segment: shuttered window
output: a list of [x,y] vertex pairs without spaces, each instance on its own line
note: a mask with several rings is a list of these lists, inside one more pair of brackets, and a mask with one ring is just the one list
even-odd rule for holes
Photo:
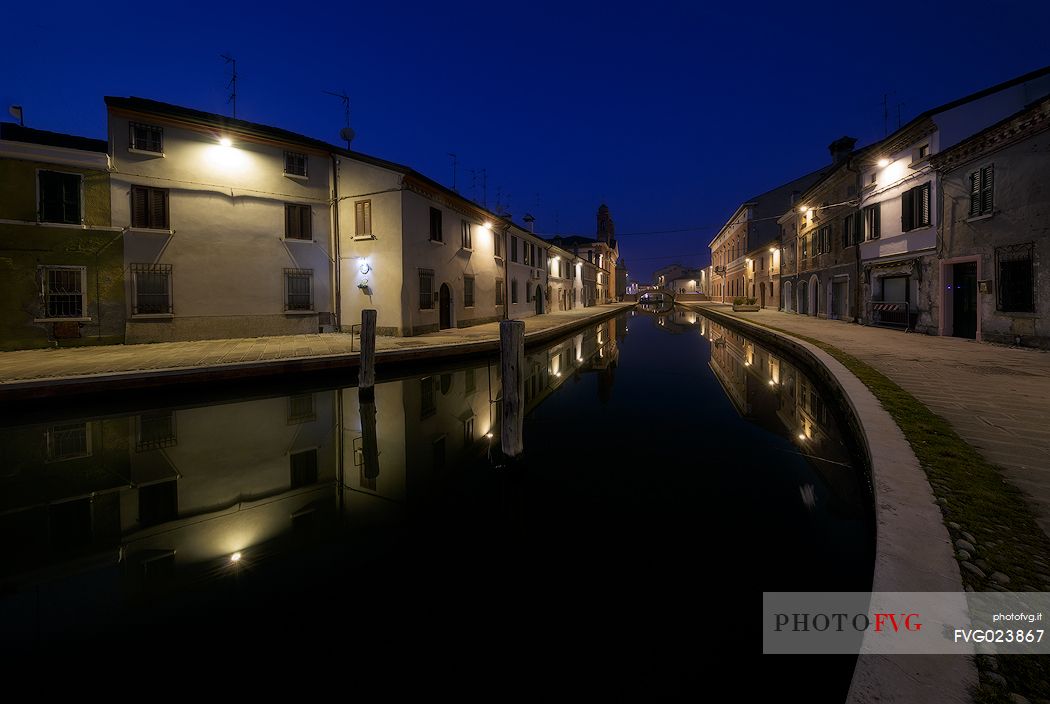
[[518,262],[518,238],[514,236],[511,236],[510,241],[510,260],[513,262]]
[[38,216],[41,222],[55,223],[82,224],[81,210],[81,175],[52,171],[40,170],[38,174],[39,197]]
[[495,284],[495,305],[500,306],[504,305],[504,279],[496,279]]
[[441,209],[430,207],[429,232],[429,240],[443,243],[442,214]]
[[503,237],[500,233],[493,231],[494,256],[498,258],[503,258]]
[[864,240],[871,240],[880,238],[881,230],[881,204],[877,203],[867,207],[862,212],[863,216],[864,236]]
[[155,229],[169,229],[168,204],[169,193],[167,189],[150,188],[137,186],[131,188],[131,224],[132,228]]
[[308,240],[312,240],[312,235],[311,211],[310,206],[295,204],[285,204],[285,239]]
[[419,288],[419,305],[420,309],[432,309],[434,305],[434,294],[433,290],[434,272],[432,269],[421,269],[418,270]]
[[511,280],[511,303],[514,304],[518,303],[518,284],[517,280]]
[[474,307],[475,284],[475,280],[473,276],[464,276],[464,307]]
[[861,225],[861,212],[855,212],[845,217],[842,223],[842,243],[843,249],[856,245],[858,241],[858,235]]
[[818,232],[817,245],[817,254],[829,253],[831,250],[831,227],[829,225],[820,228]]
[[466,220],[461,220],[461,248],[468,250],[472,249],[471,223]]
[[902,231],[909,231],[930,225],[930,184],[926,183],[909,190],[902,194]]
[[295,176],[308,177],[308,158],[305,154],[285,151],[285,174]]
[[364,200],[355,202],[355,237],[372,237],[371,203],[370,200]]
[[139,123],[130,123],[130,139],[129,144],[131,149],[142,151],[157,153],[163,153],[163,129],[158,126],[150,125]]
[[969,216],[974,217],[991,214],[993,210],[993,166],[989,165],[970,173],[970,203]]

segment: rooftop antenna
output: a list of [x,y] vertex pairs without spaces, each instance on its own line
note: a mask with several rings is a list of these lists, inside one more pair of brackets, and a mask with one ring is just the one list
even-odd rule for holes
[[11,105],[9,108],[9,112],[11,116],[17,118],[20,126],[24,127],[24,117],[23,110],[22,106],[18,105]]
[[452,190],[458,193],[457,184],[458,159],[456,153],[447,153],[448,156],[451,157],[452,163],[453,175],[453,179]]
[[338,98],[342,101],[344,109],[344,126],[340,131],[340,136],[346,143],[346,147],[349,152],[350,146],[356,134],[350,126],[350,101],[349,97],[344,89],[341,93],[337,93],[329,91],[321,91],[324,93]]
[[904,104],[903,102],[899,102],[896,106],[897,110],[897,129],[900,129],[902,120],[901,117],[901,109]]
[[225,61],[226,64],[232,64],[232,72],[231,77],[226,87],[230,92],[227,103],[232,105],[232,117],[236,120],[236,112],[237,80],[236,59],[228,54],[222,54],[221,56]]

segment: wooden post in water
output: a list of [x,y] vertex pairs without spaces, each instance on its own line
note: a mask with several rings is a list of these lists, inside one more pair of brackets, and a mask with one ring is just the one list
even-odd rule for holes
[[364,309],[362,313],[360,362],[359,377],[359,398],[366,400],[374,399],[375,369],[375,352],[377,311],[373,309]]
[[378,445],[377,438],[377,409],[374,397],[374,386],[368,390],[373,394],[367,399],[359,391],[359,401],[362,432],[362,447],[364,476],[369,479],[376,479],[380,473]]
[[502,405],[501,442],[503,453],[508,457],[515,457],[521,454],[523,446],[524,384],[523,374],[524,356],[525,324],[520,320],[506,320],[500,322],[500,355],[502,390]]

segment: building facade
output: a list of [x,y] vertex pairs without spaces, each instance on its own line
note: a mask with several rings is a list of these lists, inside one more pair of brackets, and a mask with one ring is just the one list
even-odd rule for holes
[[1050,262],[1050,189],[1050,100],[1044,99],[958,144],[931,157],[931,164],[938,174],[943,194],[937,247],[940,283],[934,302],[938,334],[1050,349],[1050,285],[1039,263]]
[[3,123],[0,128],[0,279],[0,350],[123,343],[125,317],[122,230],[111,223],[110,182],[105,141],[54,133]]

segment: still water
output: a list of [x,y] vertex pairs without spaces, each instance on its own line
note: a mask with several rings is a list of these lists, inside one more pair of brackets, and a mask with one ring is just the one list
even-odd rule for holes
[[426,687],[562,693],[693,693],[725,685],[752,701],[794,692],[810,701],[843,701],[853,664],[849,658],[761,657],[760,600],[762,591],[867,590],[871,583],[874,535],[867,472],[837,402],[792,359],[686,309],[652,313],[638,309],[526,354],[524,458],[509,464],[499,454],[500,377],[496,359],[481,359],[377,384],[374,404],[362,403],[354,386],[254,389],[249,398],[189,398],[152,391],[94,408],[63,407],[51,416],[10,417],[0,432],[0,628],[9,655],[75,654],[78,662],[179,657],[244,667],[274,657],[283,667],[336,664],[365,677],[362,686],[390,692]]

